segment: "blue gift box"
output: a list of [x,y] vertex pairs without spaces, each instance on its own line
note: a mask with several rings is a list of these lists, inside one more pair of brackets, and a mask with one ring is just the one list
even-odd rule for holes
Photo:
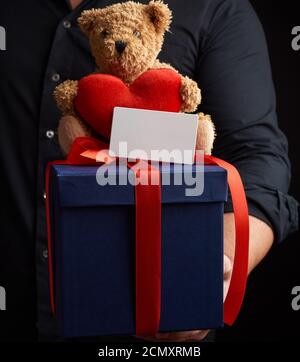
[[[135,208],[134,185],[99,186],[96,180],[97,166],[84,166],[54,165],[50,177],[50,201],[53,266],[56,315],[61,336],[70,337],[122,334],[135,335]],[[187,196],[186,191],[190,186],[176,184],[173,177],[169,186],[162,185],[162,252],[161,307],[160,332],[218,328],[223,326],[223,223],[224,203],[227,198],[227,172],[218,166],[204,166],[204,192],[198,196]],[[171,177],[183,173],[181,166],[171,165]],[[131,171],[121,166],[117,168],[117,175],[126,175]],[[168,172],[169,167],[162,166],[161,173]],[[195,171],[194,165],[190,170],[191,176]]]

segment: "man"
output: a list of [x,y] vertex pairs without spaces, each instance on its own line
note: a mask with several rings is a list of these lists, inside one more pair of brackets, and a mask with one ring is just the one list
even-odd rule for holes
[[[50,312],[49,299],[44,189],[44,174],[45,166],[49,160],[62,158],[57,139],[56,131],[59,114],[52,96],[55,86],[66,79],[77,79],[94,71],[94,64],[86,37],[79,30],[76,20],[84,9],[106,6],[120,1],[98,0],[29,0],[22,2],[7,2],[1,6],[0,25],[6,29],[6,51],[0,51],[0,162],[1,172],[0,285],[7,289],[7,311],[0,314],[0,337],[14,339],[35,338],[35,320],[40,335],[49,338],[56,336],[55,321]],[[171,64],[181,72],[196,80],[203,92],[201,111],[212,115],[218,134],[214,151],[215,155],[232,163],[239,169],[245,185],[250,210],[250,249],[249,272],[261,261],[274,243],[283,240],[297,226],[297,202],[287,194],[290,180],[290,166],[287,153],[287,141],[277,126],[275,98],[267,50],[261,26],[247,0],[168,0],[174,16],[171,32],[167,36],[160,60]],[[227,262],[224,276],[225,288],[228,288],[234,251],[234,226],[231,202],[226,206],[225,223],[225,252]],[[157,339],[181,340],[202,339],[208,334],[204,330],[158,335]]]

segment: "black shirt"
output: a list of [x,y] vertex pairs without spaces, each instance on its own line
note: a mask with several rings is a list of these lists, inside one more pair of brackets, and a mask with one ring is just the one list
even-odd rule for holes
[[[0,335],[24,333],[35,318],[35,306],[40,333],[45,334],[55,333],[55,323],[50,313],[49,303],[44,188],[44,174],[45,166],[49,160],[62,158],[57,139],[56,130],[60,116],[52,96],[55,86],[66,79],[77,79],[94,71],[95,66],[87,39],[78,28],[76,20],[83,9],[101,7],[121,1],[97,0],[86,0],[72,12],[67,1],[51,0],[1,1],[0,24],[6,31],[7,51],[0,51],[0,168],[1,172],[0,285],[5,287],[7,292],[7,311],[0,314],[0,321],[7,322],[1,330]],[[171,64],[183,74],[195,79],[202,90],[203,100],[200,110],[212,115],[217,131],[214,154],[232,163],[240,170],[245,186],[251,214],[270,224],[275,232],[277,240],[282,240],[297,227],[297,202],[287,194],[291,177],[287,141],[277,125],[275,97],[267,49],[261,26],[248,0],[168,0],[168,4],[173,11],[174,19],[159,59]],[[229,201],[227,211],[232,209]]]

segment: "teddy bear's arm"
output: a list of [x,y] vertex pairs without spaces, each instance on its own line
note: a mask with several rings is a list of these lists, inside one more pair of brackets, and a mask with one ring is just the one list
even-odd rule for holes
[[79,118],[72,115],[65,115],[60,119],[58,129],[58,138],[60,146],[62,150],[66,155],[69,154],[70,149],[74,141],[78,137],[84,137],[91,136],[91,131],[89,127],[82,121]]
[[153,69],[165,68],[174,70],[180,75],[181,79],[181,95],[182,101],[181,112],[191,113],[196,111],[201,102],[201,92],[196,82],[186,76],[182,76],[176,69],[169,64],[160,62],[159,60],[156,60],[152,68]]
[[203,113],[199,113],[198,116],[199,119],[198,124],[198,128],[196,145],[196,149],[204,151],[204,154],[209,155],[211,155],[215,138],[215,127],[212,121],[210,116]]
[[54,95],[58,107],[63,116],[59,121],[58,132],[58,138],[61,148],[65,154],[68,154],[70,150],[72,144],[77,137],[81,137],[90,136],[91,132],[89,128],[80,118],[76,113],[74,106],[74,100],[77,94],[78,86],[78,81],[67,80],[55,88]]
[[201,92],[196,82],[186,76],[181,76],[181,95],[182,101],[181,112],[184,112],[191,113],[196,111],[201,102]]
[[156,59],[151,69],[163,69],[161,68],[167,69],[171,69],[178,73],[178,72],[175,68],[170,65],[171,64],[161,62],[157,59]]

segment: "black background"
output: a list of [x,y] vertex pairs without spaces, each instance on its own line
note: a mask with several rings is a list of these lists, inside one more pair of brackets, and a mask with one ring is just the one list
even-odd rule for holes
[[[281,244],[275,247],[264,261],[253,273],[249,279],[246,297],[242,311],[234,327],[226,329],[220,336],[220,340],[251,340],[300,339],[300,312],[293,311],[291,307],[291,291],[294,286],[300,286],[300,232],[292,235]],[[251,0],[264,28],[269,48],[274,80],[277,96],[278,114],[280,127],[288,137],[290,149],[290,157],[292,164],[292,174],[291,193],[299,202],[300,198],[300,165],[299,161],[300,133],[300,51],[294,51],[291,46],[291,42],[294,37],[291,33],[294,26],[300,26],[300,5],[299,0],[276,1],[272,0]]]

